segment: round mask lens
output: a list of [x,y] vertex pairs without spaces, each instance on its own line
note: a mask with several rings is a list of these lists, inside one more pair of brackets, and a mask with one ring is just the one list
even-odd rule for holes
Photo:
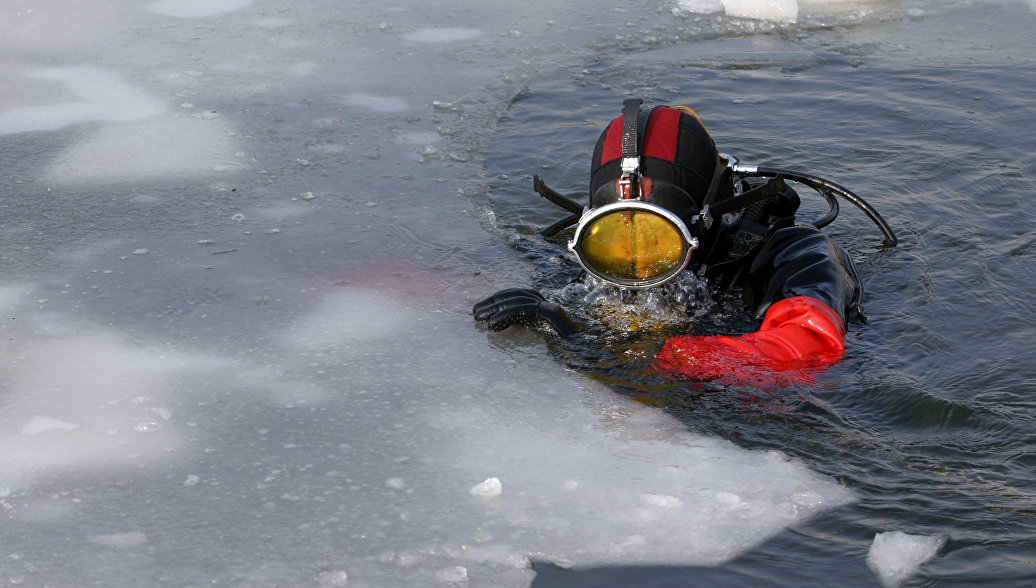
[[593,219],[584,229],[577,244],[584,262],[593,272],[607,278],[615,278],[625,281],[640,281],[666,275],[682,269],[687,259],[688,244],[679,228],[669,219],[652,211],[643,209],[618,209]]

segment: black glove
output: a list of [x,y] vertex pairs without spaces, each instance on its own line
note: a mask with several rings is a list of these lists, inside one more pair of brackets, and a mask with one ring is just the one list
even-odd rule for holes
[[567,337],[575,333],[575,328],[560,306],[548,301],[536,290],[519,288],[503,290],[475,304],[473,310],[475,321],[488,321],[488,328],[493,331],[501,331],[516,323],[528,327],[540,329],[545,328],[562,337]]

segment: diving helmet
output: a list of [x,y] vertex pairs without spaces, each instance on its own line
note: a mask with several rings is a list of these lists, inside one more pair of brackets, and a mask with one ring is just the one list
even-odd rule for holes
[[719,154],[711,137],[694,111],[686,107],[667,107],[641,108],[642,100],[625,100],[622,115],[611,122],[596,144],[591,167],[590,206],[581,215],[569,247],[589,273],[616,285],[634,288],[652,287],[673,279],[690,264],[693,252],[708,238],[713,221],[708,209],[720,190],[727,160]]

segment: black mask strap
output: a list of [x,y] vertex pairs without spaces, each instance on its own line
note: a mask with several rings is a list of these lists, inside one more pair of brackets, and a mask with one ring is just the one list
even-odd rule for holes
[[640,114],[642,99],[626,99],[623,104],[622,155],[621,166],[622,174],[619,184],[620,189],[619,198],[624,199],[639,199],[641,195],[639,183],[640,173],[640,151],[638,137]]
[[623,118],[622,146],[623,158],[632,158],[639,159],[640,154],[638,144],[638,125],[640,108],[643,101],[640,99],[628,99],[624,101],[622,114]]
[[721,154],[717,154],[715,168],[708,188],[703,200],[703,206],[699,213],[692,219],[692,223],[700,233],[710,229],[713,223],[713,215],[710,209],[718,192],[721,178],[727,166],[728,161],[726,157]]

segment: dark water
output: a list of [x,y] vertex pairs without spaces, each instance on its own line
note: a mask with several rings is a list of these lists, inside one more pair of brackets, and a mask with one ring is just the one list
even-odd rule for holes
[[[1022,3],[964,3],[930,11],[924,18],[663,45],[601,48],[586,63],[574,63],[536,81],[515,99],[487,150],[488,203],[517,252],[507,263],[528,265],[529,284],[552,291],[577,273],[555,246],[536,237],[534,231],[567,214],[531,193],[531,173],[537,173],[564,194],[585,191],[591,150],[603,124],[618,114],[624,96],[695,107],[721,149],[751,163],[804,170],[835,180],[862,195],[886,217],[901,240],[898,248],[882,249],[880,233],[861,212],[847,205],[827,232],[853,253],[865,282],[868,324],[851,326],[845,358],[812,385],[766,393],[663,380],[645,368],[664,335],[617,335],[585,353],[559,345],[552,349],[558,360],[589,371],[619,391],[668,410],[693,429],[728,438],[745,447],[781,449],[850,487],[860,500],[781,534],[726,565],[715,568],[618,568],[574,572],[538,565],[536,585],[873,585],[877,580],[864,563],[876,529],[947,537],[947,543],[909,584],[1029,586],[1036,582],[1036,453],[1033,346],[1034,250],[1032,127],[1036,119],[1036,67],[1032,11]],[[752,324],[719,300],[719,320],[697,317],[699,330],[734,331]],[[634,362],[620,360],[624,344],[635,349]]]

